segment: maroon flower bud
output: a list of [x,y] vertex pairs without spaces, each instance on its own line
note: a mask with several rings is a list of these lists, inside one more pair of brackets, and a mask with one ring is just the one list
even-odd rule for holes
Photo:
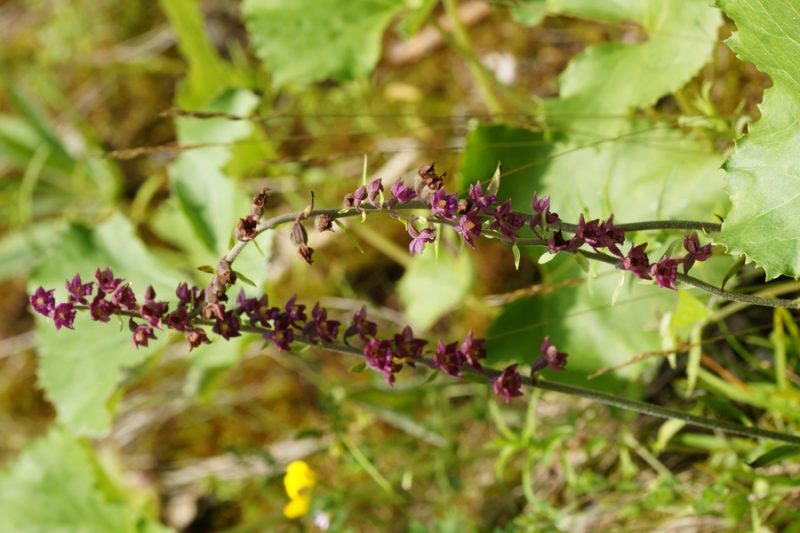
[[412,255],[423,253],[425,244],[434,242],[436,238],[435,230],[426,227],[420,231],[416,230],[410,220],[407,225],[407,230],[412,239],[409,245],[409,250]]
[[368,186],[367,191],[367,200],[373,207],[377,208],[381,207],[380,203],[376,203],[379,194],[383,192],[384,188],[383,189],[382,179],[378,178],[371,182]]
[[406,186],[401,177],[392,185],[391,190],[392,198],[389,202],[390,208],[398,203],[403,204],[408,202],[417,196],[417,193],[412,189]]
[[225,312],[222,320],[217,319],[213,328],[213,332],[217,333],[227,340],[231,339],[231,338],[240,336],[240,324],[238,315],[232,312]]
[[107,268],[102,271],[97,267],[95,274],[95,279],[98,285],[99,290],[106,294],[112,294],[122,281],[120,278],[115,278],[111,269]]
[[185,305],[180,305],[176,310],[165,315],[164,322],[168,328],[178,331],[186,331],[191,329],[191,326],[188,313]]
[[648,280],[652,278],[649,273],[650,266],[648,257],[645,251],[647,244],[646,242],[637,246],[633,246],[618,266],[623,269],[631,272],[640,278]]
[[486,358],[486,352],[484,346],[486,340],[481,338],[477,339],[473,339],[473,332],[469,331],[466,338],[462,343],[459,349],[469,365],[476,369],[482,369],[479,360]]
[[688,255],[683,259],[683,265],[684,273],[688,273],[689,270],[693,265],[695,261],[705,261],[710,257],[712,252],[710,243],[700,247],[699,237],[695,231],[690,236],[686,235],[682,243]]
[[284,313],[289,325],[298,329],[302,330],[307,319],[305,312],[306,305],[296,303],[297,296],[295,293],[287,302],[285,306],[285,313]]
[[543,341],[540,347],[540,355],[533,364],[531,368],[531,375],[546,367],[556,371],[562,371],[566,365],[567,359],[567,353],[557,351],[556,346],[551,343],[549,336],[546,336]]
[[114,306],[128,310],[134,310],[138,309],[135,293],[131,288],[129,284],[125,283],[117,287],[111,296],[111,301]]
[[495,379],[492,385],[495,395],[503,397],[505,402],[509,403],[512,397],[522,396],[521,385],[521,377],[516,369],[517,364],[512,364],[503,370],[501,374]]
[[473,237],[478,237],[481,232],[481,223],[476,214],[474,213],[468,213],[459,217],[458,225],[454,228],[462,237],[465,243],[474,249],[475,247]]
[[563,233],[559,229],[548,238],[547,246],[550,253],[555,253],[563,251],[573,253],[584,243],[577,236],[568,240],[564,239]]
[[104,299],[104,294],[101,290],[95,297],[89,305],[90,315],[93,320],[103,322],[107,322],[110,320],[110,316],[120,308],[117,307],[111,302]]
[[141,317],[148,321],[153,327],[159,327],[162,319],[168,309],[168,302],[155,302],[155,292],[152,286],[150,284],[145,292],[144,301],[140,307],[139,310]]
[[83,284],[79,274],[76,274],[71,281],[65,281],[65,285],[68,292],[68,301],[84,304],[88,303],[86,296],[92,295],[93,289],[93,282]]
[[443,219],[450,220],[454,218],[458,207],[458,200],[456,195],[452,194],[446,194],[444,189],[439,189],[430,199],[431,212],[433,215]]
[[481,211],[488,214],[491,210],[497,200],[496,196],[490,193],[484,191],[479,180],[474,185],[470,185],[468,195],[473,204]]
[[492,215],[494,218],[491,225],[492,228],[498,231],[513,241],[517,239],[517,232],[525,225],[525,219],[521,215],[517,214],[512,211],[512,203],[509,198],[500,206],[496,208]]
[[58,304],[53,310],[53,319],[54,325],[57,330],[61,329],[61,327],[65,327],[69,329],[74,329],[73,325],[76,313],[73,302]]
[[204,330],[200,328],[194,328],[185,332],[186,339],[190,346],[190,351],[195,348],[203,344],[209,344],[210,342]]
[[434,365],[444,373],[457,377],[461,377],[461,367],[465,360],[464,355],[457,350],[457,343],[454,342],[446,345],[440,340],[437,344],[437,348],[433,358]]
[[675,283],[677,272],[678,261],[667,257],[663,257],[658,263],[651,265],[650,269],[650,273],[655,279],[657,283],[660,287],[676,290]]
[[48,317],[52,316],[53,311],[55,307],[55,300],[53,294],[55,289],[47,290],[40,286],[30,298],[30,302],[33,309],[37,312]]
[[400,334],[395,334],[393,339],[396,357],[404,362],[407,362],[410,366],[414,366],[414,361],[421,359],[423,348],[429,342],[422,339],[414,338],[412,328],[406,325]]
[[319,215],[315,219],[314,223],[316,230],[320,232],[329,231],[333,231],[333,218],[329,215],[324,213]]
[[343,337],[344,344],[349,344],[348,339],[357,333],[359,337],[364,343],[377,334],[377,324],[366,319],[366,306],[362,306],[360,310],[354,313],[352,323],[345,331]]
[[132,343],[137,347],[142,346],[147,347],[150,339],[156,340],[156,337],[152,327],[146,324],[136,324],[132,318],[129,322],[129,329],[133,332],[132,337]]
[[338,334],[338,330],[340,325],[339,321],[327,319],[327,310],[323,308],[317,303],[312,310],[312,320],[305,325],[303,332],[312,342],[319,338],[322,342],[331,343],[335,341]]
[[394,359],[394,355],[392,351],[391,342],[387,340],[380,340],[373,338],[367,342],[364,348],[364,354],[367,364],[372,368],[381,372],[387,383],[391,386],[394,384],[395,379],[394,375],[402,369],[402,364],[397,363]]
[[367,198],[367,192],[365,186],[359,186],[353,193],[345,195],[345,207],[355,209],[359,212],[363,211],[362,210],[361,205],[363,201]]

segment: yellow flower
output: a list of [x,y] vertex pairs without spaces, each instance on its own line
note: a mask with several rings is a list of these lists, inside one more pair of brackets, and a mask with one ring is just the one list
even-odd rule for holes
[[285,490],[290,501],[284,508],[283,512],[285,517],[291,519],[298,518],[308,513],[310,507],[311,497],[311,491],[316,483],[316,476],[313,470],[304,461],[298,460],[293,462],[288,465],[284,479],[284,484]]

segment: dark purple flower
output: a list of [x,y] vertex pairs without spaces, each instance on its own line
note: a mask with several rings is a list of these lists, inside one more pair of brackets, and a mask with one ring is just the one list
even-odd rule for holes
[[179,307],[171,313],[167,313],[164,318],[164,322],[168,328],[178,331],[187,331],[193,328],[190,323],[188,312],[185,305],[179,305]]
[[343,336],[343,339],[346,344],[349,344],[348,339],[353,335],[358,334],[360,339],[364,342],[366,342],[377,334],[377,324],[366,319],[366,306],[362,306],[360,310],[355,313],[354,312],[352,324],[348,327]]
[[132,332],[132,343],[137,347],[142,346],[147,347],[150,339],[156,340],[156,337],[152,327],[146,324],[136,324],[132,318],[129,322],[129,327]]
[[444,373],[457,377],[461,376],[461,367],[465,361],[465,357],[457,348],[457,343],[455,342],[446,345],[440,340],[437,344],[437,348],[433,358],[434,365]]
[[40,285],[30,298],[30,302],[33,309],[37,312],[48,317],[52,316],[53,311],[55,307],[55,300],[53,295],[54,291],[53,289],[47,291]]
[[307,319],[305,312],[306,305],[296,303],[297,296],[295,293],[287,302],[285,306],[285,315],[286,319],[290,325],[301,330],[302,330]]
[[76,314],[76,311],[73,303],[69,302],[57,305],[53,310],[53,314],[52,316],[55,328],[58,330],[62,327],[73,329],[73,325]]
[[409,250],[412,255],[417,254],[422,254],[424,250],[425,244],[434,242],[436,237],[435,231],[432,229],[427,227],[418,232],[410,221],[407,223],[407,230],[412,239],[412,240],[409,244]]
[[97,267],[95,274],[95,279],[98,285],[99,290],[106,294],[112,294],[122,281],[122,278],[115,278],[111,269],[107,268],[102,271]]
[[112,314],[116,312],[119,308],[109,301],[105,299],[104,293],[101,290],[95,297],[89,305],[90,316],[93,320],[103,322],[108,322]]
[[543,222],[543,215],[549,212],[550,204],[549,196],[544,196],[540,199],[535,191],[532,197],[532,204],[533,216],[531,219],[531,227],[533,228]]
[[546,336],[543,341],[540,347],[540,355],[533,364],[531,370],[532,375],[545,367],[549,368],[556,371],[562,371],[566,365],[567,359],[567,354],[564,352],[559,352],[556,347],[556,346],[551,343],[549,336]]
[[378,198],[379,194],[383,192],[384,189],[381,178],[377,178],[371,182],[368,186],[367,191],[367,200],[372,206],[376,208],[380,208],[381,206],[380,202],[375,203]]
[[111,301],[114,306],[128,310],[137,310],[138,306],[135,294],[129,284],[120,284],[111,295]]
[[362,210],[361,205],[363,201],[367,198],[367,191],[364,186],[360,186],[352,193],[345,195],[345,207],[350,208],[356,209],[360,213]]
[[567,240],[565,239],[561,230],[557,230],[547,240],[548,251],[552,254],[563,251],[574,253],[584,242],[577,237]]
[[494,195],[484,191],[479,180],[474,185],[470,185],[468,196],[474,206],[475,206],[481,211],[485,213],[490,213],[492,206],[497,202],[497,197]]
[[205,332],[202,328],[197,327],[190,329],[185,332],[186,339],[190,346],[190,351],[195,348],[203,344],[209,344],[210,342]]
[[484,347],[485,341],[483,338],[473,339],[473,332],[469,331],[465,339],[460,346],[460,351],[470,366],[476,369],[481,369],[480,360],[486,358],[486,352]]
[[492,387],[495,395],[502,397],[506,403],[509,403],[512,397],[522,396],[521,385],[521,377],[516,369],[517,364],[512,364],[503,370],[501,374],[494,380]]
[[312,342],[318,338],[325,343],[333,343],[336,339],[341,322],[327,319],[327,310],[323,308],[317,303],[311,311],[312,320],[307,323],[303,332]]
[[396,362],[392,350],[391,342],[387,340],[379,340],[376,338],[371,338],[364,347],[364,354],[367,364],[372,368],[381,372],[387,383],[391,386],[394,384],[395,379],[394,375],[402,369],[402,364]]
[[88,303],[86,296],[92,295],[93,289],[93,282],[83,284],[80,275],[76,274],[71,281],[65,281],[65,285],[68,292],[68,301],[84,304]]
[[443,219],[449,220],[453,219],[458,208],[458,197],[454,194],[446,194],[444,189],[440,189],[430,198],[431,214]]
[[267,295],[263,295],[259,298],[246,298],[244,290],[241,290],[237,298],[238,307],[237,312],[247,314],[252,324],[257,325],[268,326],[269,321],[275,319],[280,312],[278,308],[269,306]]
[[624,232],[613,225],[613,216],[601,224],[597,219],[586,222],[582,213],[576,231],[575,236],[598,251],[602,248],[608,248],[611,252],[620,257],[623,255],[616,245],[624,243]]
[[168,302],[156,302],[155,299],[156,294],[152,286],[150,284],[145,291],[144,301],[140,307],[139,310],[141,317],[148,321],[153,327],[159,327],[162,318],[168,310]]
[[186,282],[182,282],[177,286],[176,291],[176,295],[179,301],[179,305],[187,305],[191,303],[192,299],[192,294]]
[[659,287],[677,290],[674,283],[677,275],[677,268],[679,261],[665,256],[655,264],[651,265],[650,269],[650,273],[655,279]]
[[478,237],[481,232],[481,223],[476,214],[474,213],[468,213],[459,217],[458,224],[455,229],[463,238],[464,242],[474,249],[475,247],[473,237]]
[[652,278],[649,273],[650,267],[649,260],[645,250],[648,244],[646,242],[637,246],[633,246],[628,253],[619,264],[623,269],[631,272],[640,278],[648,280]]
[[693,265],[695,261],[705,261],[710,257],[712,252],[710,243],[700,247],[699,237],[695,231],[689,236],[685,236],[683,244],[687,254],[683,261],[683,265],[684,273],[688,273],[689,270]]
[[405,326],[401,333],[394,335],[394,344],[396,357],[412,366],[415,360],[419,360],[422,355],[423,350],[428,341],[414,337],[411,327]]
[[509,198],[500,206],[496,207],[492,214],[494,218],[490,226],[512,240],[516,240],[519,229],[523,227],[525,223],[524,217],[512,211],[512,202]]
[[240,325],[239,316],[233,312],[225,312],[222,320],[217,319],[213,328],[214,332],[220,335],[227,340],[231,338],[240,336]]
[[391,189],[392,198],[389,202],[390,207],[394,207],[398,203],[403,204],[408,202],[415,198],[417,194],[414,190],[406,186],[402,179],[403,178],[398,178],[396,182],[392,185]]
[[263,336],[266,340],[271,341],[280,351],[291,349],[291,344],[294,340],[294,333],[290,325],[285,316],[281,316],[274,320],[273,330],[265,333]]

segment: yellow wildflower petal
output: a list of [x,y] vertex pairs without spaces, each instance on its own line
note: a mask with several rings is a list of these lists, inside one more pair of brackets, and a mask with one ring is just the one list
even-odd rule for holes
[[284,507],[283,512],[284,516],[289,519],[295,519],[303,516],[308,513],[310,507],[311,497],[309,493],[305,493],[296,498],[294,498]]
[[284,486],[289,499],[294,500],[303,495],[307,495],[316,483],[316,476],[313,470],[303,461],[300,460],[291,462],[287,467],[286,474],[284,477]]

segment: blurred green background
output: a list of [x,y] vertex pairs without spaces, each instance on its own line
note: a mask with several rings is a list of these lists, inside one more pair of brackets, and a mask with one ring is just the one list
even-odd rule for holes
[[[206,1],[10,0],[0,6],[0,276],[3,320],[0,324],[0,528],[4,531],[287,531],[327,528],[333,531],[686,531],[797,531],[797,464],[790,461],[761,469],[747,465],[774,445],[712,434],[566,397],[530,392],[508,405],[498,404],[487,386],[407,370],[391,390],[377,373],[354,369],[355,360],[314,349],[291,354],[262,348],[259,339],[220,340],[190,354],[182,341],[165,335],[148,349],[133,349],[126,328],[78,320],[75,331],[57,331],[30,313],[27,296],[38,285],[61,288],[64,279],[108,266],[141,289],[149,283],[165,298],[180,280],[208,283],[199,266],[217,264],[254,191],[270,187],[269,214],[303,209],[313,190],[318,207],[336,207],[360,182],[365,155],[369,178],[412,180],[418,167],[434,160],[454,192],[490,178],[502,160],[501,195],[528,211],[531,193],[548,194],[564,220],[613,215],[620,222],[665,218],[715,219],[729,208],[720,167],[748,123],[758,118],[757,104],[770,80],[723,45],[734,25],[703,1],[578,1],[286,0]],[[278,303],[295,293],[308,306],[319,300],[344,321],[364,304],[388,331],[409,324],[430,339],[456,340],[471,330],[487,337],[491,366],[532,361],[545,334],[571,355],[567,372],[547,377],[711,416],[790,432],[798,427],[798,327],[789,312],[731,307],[699,293],[661,291],[599,266],[585,273],[571,257],[538,265],[539,252],[524,250],[518,270],[510,249],[484,239],[474,253],[446,235],[438,255],[408,256],[405,229],[387,216],[372,215],[364,225],[354,218],[333,235],[310,232],[315,264],[299,261],[286,229],[262,235],[235,266]],[[294,459],[304,459],[318,475],[310,513],[296,521],[284,519],[283,471]],[[718,281],[730,270],[740,288],[761,283],[763,276],[722,255],[697,268],[699,277]],[[648,234],[655,254],[667,252],[683,235]],[[798,290],[793,281],[772,282],[775,295]],[[777,362],[790,378],[775,379]]]

